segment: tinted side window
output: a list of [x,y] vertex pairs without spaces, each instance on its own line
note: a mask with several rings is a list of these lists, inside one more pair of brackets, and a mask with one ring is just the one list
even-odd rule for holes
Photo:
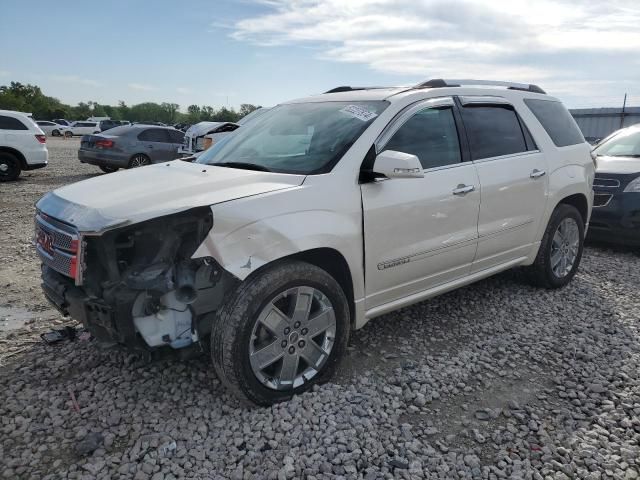
[[142,132],[138,135],[138,139],[142,141],[159,142],[167,143],[168,139],[165,130],[161,129],[155,129],[151,128],[153,129],[148,129]]
[[480,105],[469,105],[462,108],[464,124],[466,128],[471,150],[471,155],[474,160],[512,154],[527,151],[524,135],[515,111],[509,107]]
[[579,144],[585,141],[583,136],[575,121],[565,107],[560,102],[547,100],[533,99],[524,99],[525,103],[533,113],[557,147]]
[[385,146],[385,150],[393,150],[416,155],[425,169],[461,162],[460,148],[452,108],[438,109],[430,108],[418,112],[400,127]]
[[170,130],[166,132],[168,132],[170,139],[172,143],[183,143],[184,137],[184,133],[179,131],[172,131]]
[[4,116],[0,116],[0,129],[9,130],[28,130],[28,127],[19,120],[13,117]]

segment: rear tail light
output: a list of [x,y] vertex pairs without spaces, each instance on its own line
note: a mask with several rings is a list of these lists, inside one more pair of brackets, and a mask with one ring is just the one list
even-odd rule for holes
[[115,143],[111,140],[105,139],[103,140],[98,140],[95,142],[95,146],[99,148],[113,148],[113,147]]
[[46,136],[44,135],[36,134],[35,137],[39,142],[39,143],[44,144],[46,143]]

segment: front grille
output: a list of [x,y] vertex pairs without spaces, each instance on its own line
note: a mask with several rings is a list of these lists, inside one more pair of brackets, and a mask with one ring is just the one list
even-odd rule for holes
[[594,188],[599,188],[614,189],[620,187],[620,180],[616,179],[600,177],[601,176],[596,175],[594,181],[594,185],[593,183]]
[[43,263],[58,272],[68,277],[74,278],[77,285],[81,284],[80,265],[79,261],[81,248],[81,241],[79,233],[71,226],[50,217],[38,211],[35,218],[35,235],[34,242],[38,255]]
[[608,204],[613,196],[612,194],[607,194],[595,193],[594,196],[594,202],[593,206],[596,207],[602,207],[608,205]]

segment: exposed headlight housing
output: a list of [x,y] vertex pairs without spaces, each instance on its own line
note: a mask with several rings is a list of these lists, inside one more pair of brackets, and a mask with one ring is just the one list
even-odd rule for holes
[[638,176],[627,185],[624,190],[625,193],[640,193],[640,176]]

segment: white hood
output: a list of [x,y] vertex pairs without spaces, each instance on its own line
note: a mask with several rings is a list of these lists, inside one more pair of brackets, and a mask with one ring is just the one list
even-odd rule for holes
[[172,162],[143,167],[100,176],[60,188],[46,195],[38,202],[37,207],[45,213],[74,225],[81,231],[102,231],[118,225],[138,222],[202,206],[224,202],[240,198],[298,186],[303,183],[305,176],[255,171],[190,163],[178,160]]

